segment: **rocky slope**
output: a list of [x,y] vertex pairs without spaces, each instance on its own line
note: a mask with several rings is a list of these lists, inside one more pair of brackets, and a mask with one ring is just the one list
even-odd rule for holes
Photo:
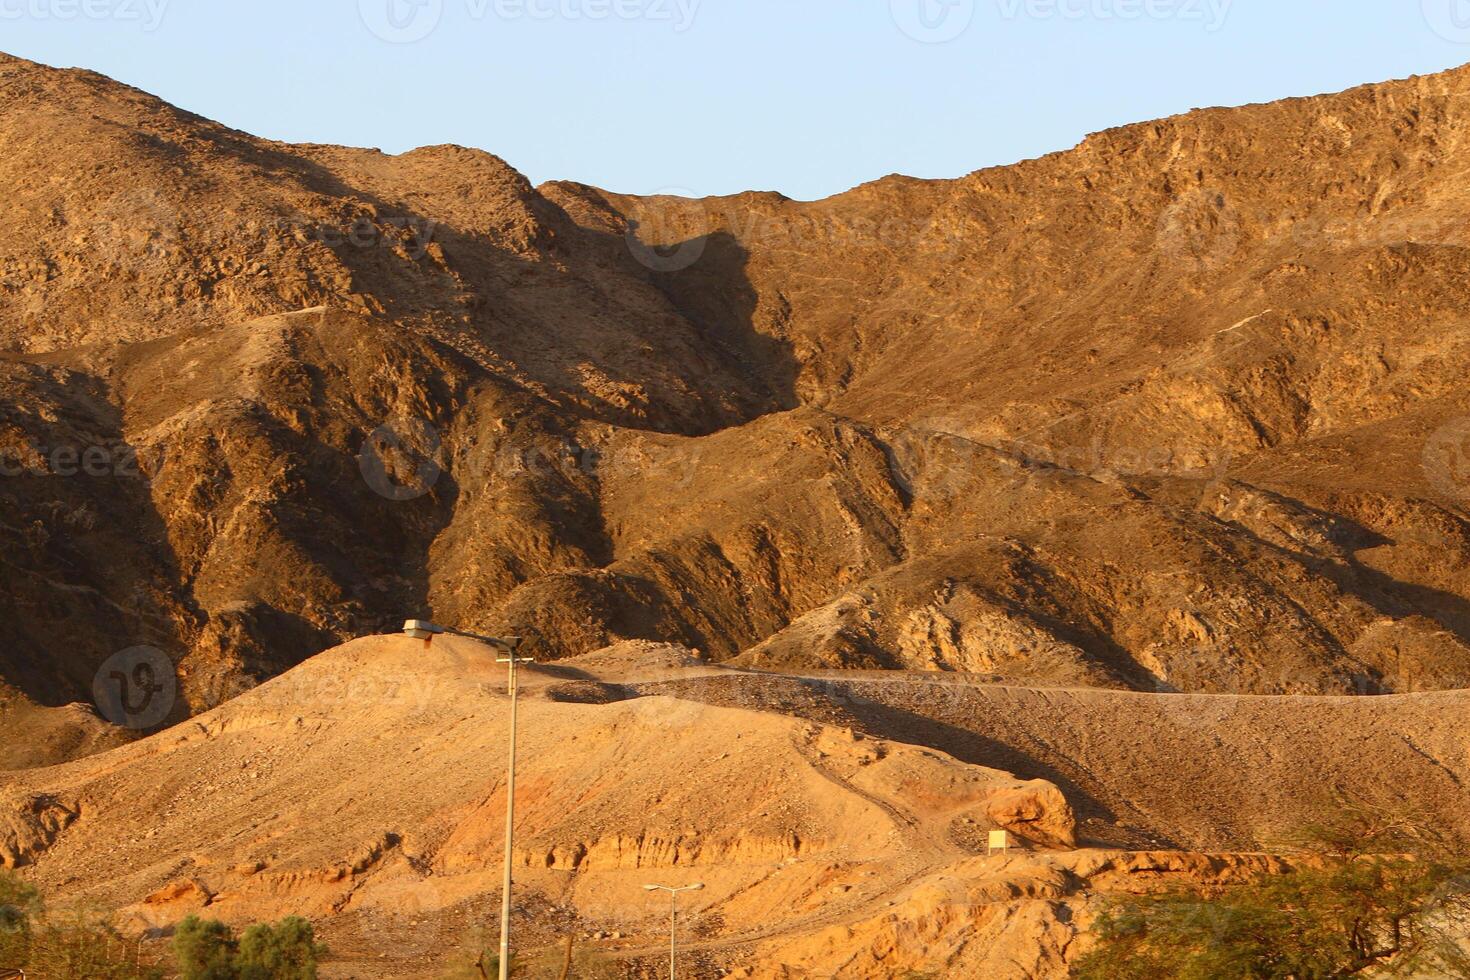
[[[327,652],[223,706],[143,741],[71,764],[0,775],[0,866],[20,868],[49,893],[121,912],[126,929],[145,934],[166,930],[192,911],[239,922],[299,913],[348,932],[346,949],[368,946],[373,958],[388,948],[372,923],[394,928],[424,920],[414,943],[392,944],[392,976],[427,975],[463,938],[461,920],[499,895],[505,804],[503,756],[508,715],[494,649],[451,639],[427,645],[400,636],[367,638]],[[1043,780],[1026,781],[929,750],[790,717],[658,696],[585,704],[553,690],[568,676],[619,684],[630,656],[644,668],[662,659],[670,676],[707,674],[685,651],[634,647],[531,673],[524,685],[516,851],[521,908],[530,934],[558,938],[560,928],[639,934],[655,946],[664,910],[638,915],[645,879],[698,875],[709,885],[698,906],[711,934],[737,944],[774,933],[769,909],[794,902],[798,911],[782,928],[811,928],[873,908],[912,879],[975,853],[987,829],[1008,828],[1026,846],[1048,851],[1075,845],[1075,817],[1059,789]]]
[[99,664],[123,648],[151,646],[178,664],[183,693],[173,718],[206,708],[328,646],[418,613],[465,627],[538,629],[544,657],[570,657],[626,638],[672,641],[751,666],[963,670],[1007,681],[1172,692],[1375,694],[1465,686],[1470,669],[1470,404],[1465,235],[1466,70],[1266,106],[1202,112],[1099,134],[1068,152],[947,182],[889,178],[818,203],[760,193],[707,201],[629,198],[570,183],[535,188],[492,155],[448,146],[404,154],[268,142],[216,125],[96,75],[0,60],[0,163],[8,189],[0,231],[0,679],[14,697],[53,707],[91,699]]
[[[1200,697],[1003,689],[916,671],[803,677],[713,667],[683,648],[630,641],[593,654],[526,669],[521,687],[514,938],[521,961],[554,977],[569,940],[583,972],[600,961],[608,976],[650,976],[666,961],[667,899],[645,893],[644,883],[706,885],[682,900],[681,975],[743,978],[949,976],[1059,979],[1084,948],[1102,897],[1181,884],[1209,885],[1282,870],[1301,860],[1285,835],[1324,813],[1328,793],[1413,811],[1454,838],[1470,835],[1463,692],[1338,699]],[[401,636],[364,638],[323,653],[219,707],[138,742],[62,765],[0,774],[0,865],[16,867],[54,899],[117,913],[120,926],[160,946],[172,926],[191,912],[239,924],[296,913],[313,919],[334,950],[324,977],[439,977],[474,958],[478,932],[500,907],[508,704],[495,650],[456,638],[425,644]],[[1010,830],[1015,849],[988,854],[988,832]]]

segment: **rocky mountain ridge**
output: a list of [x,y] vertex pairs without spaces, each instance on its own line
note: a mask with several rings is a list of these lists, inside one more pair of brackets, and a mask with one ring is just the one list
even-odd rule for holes
[[0,61],[0,156],[11,191],[0,228],[0,562],[0,682],[37,705],[89,700],[98,666],[122,647],[155,646],[179,666],[183,712],[205,708],[327,647],[419,614],[474,629],[536,628],[546,657],[574,656],[627,638],[670,641],[751,666],[959,670],[1032,684],[1222,693],[1380,693],[1467,686],[1470,669],[1470,409],[1464,171],[1466,70],[1262,106],[1200,112],[1097,134],[1073,150],[947,182],[891,177],[817,203],[758,193],[705,201],[629,197],[566,182],[535,187],[487,152],[438,146],[401,154],[260,140],[189,114],[98,75]]

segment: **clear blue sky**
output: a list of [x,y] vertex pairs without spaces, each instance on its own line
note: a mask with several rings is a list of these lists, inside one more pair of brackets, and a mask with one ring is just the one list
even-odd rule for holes
[[46,63],[93,68],[231,126],[271,138],[380,147],[391,152],[444,141],[486,148],[537,181],[564,177],[637,194],[674,188],[704,194],[771,188],[799,198],[816,198],[892,172],[928,177],[953,176],[1071,146],[1091,131],[1204,106],[1238,104],[1327,91],[1470,63],[1470,0],[515,0],[0,0],[0,49]]

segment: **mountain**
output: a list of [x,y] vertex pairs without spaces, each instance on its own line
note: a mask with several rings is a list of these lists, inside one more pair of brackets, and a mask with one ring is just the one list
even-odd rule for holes
[[[954,976],[1023,980],[1067,977],[1105,898],[1174,884],[1219,885],[1308,863],[1289,843],[1337,794],[1402,815],[1408,799],[1435,828],[1462,841],[1469,832],[1464,691],[1370,698],[1175,697],[1108,691],[1025,690],[954,682],[924,672],[842,673],[821,678],[749,672],[708,664],[679,647],[631,641],[585,656],[525,669],[520,693],[513,948],[534,975],[556,975],[571,943],[580,975],[651,976],[667,961],[668,900],[643,884],[706,886],[679,899],[681,975],[736,978]],[[217,708],[131,745],[61,765],[0,774],[0,866],[15,866],[48,894],[117,914],[117,924],[151,950],[190,913],[239,925],[291,915],[309,916],[333,950],[324,977],[441,978],[494,940],[504,852],[506,697],[494,648],[446,636],[425,644],[401,636],[364,638],[325,652]],[[1009,833],[1007,854],[989,854],[990,830]]]
[[891,177],[810,204],[759,193],[717,199],[635,198],[566,182],[534,187],[496,156],[447,145],[402,154],[262,140],[202,119],[97,75],[0,60],[0,168],[9,191],[0,230],[0,562],[0,701],[50,708],[92,699],[98,669],[118,651],[150,646],[176,664],[184,691],[171,720],[208,708],[334,645],[420,616],[471,629],[536,631],[542,658],[569,658],[627,639],[679,643],[716,661],[763,668],[958,671],[1014,684],[1236,694],[1376,694],[1464,687],[1470,672],[1470,384],[1470,255],[1465,246],[1468,70],[1262,106],[1200,112],[1097,134],[1073,150],[944,182]]

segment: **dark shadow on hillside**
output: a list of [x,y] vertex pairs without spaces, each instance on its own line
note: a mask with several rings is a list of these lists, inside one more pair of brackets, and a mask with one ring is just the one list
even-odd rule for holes
[[63,376],[15,357],[4,368],[13,395],[0,402],[0,427],[9,426],[22,437],[8,443],[0,459],[0,560],[4,584],[0,591],[0,684],[10,685],[38,704],[49,706],[92,702],[94,674],[111,655],[136,646],[155,647],[177,662],[185,648],[184,635],[198,611],[167,593],[180,573],[165,525],[152,498],[149,476],[160,461],[142,454],[124,438],[122,417],[102,380],[75,370]]
[[770,332],[772,328],[784,330],[789,312],[775,314],[765,330],[755,320],[760,297],[748,277],[749,252],[729,233],[719,232],[703,238],[703,252],[693,264],[684,270],[652,273],[652,281],[684,317],[695,326],[704,342],[732,367],[767,413],[798,408],[800,401],[796,393],[796,381],[800,368],[788,341]]
[[[334,241],[330,246],[390,316],[410,319],[492,372],[508,363],[554,392],[569,393],[565,406],[582,415],[625,427],[698,436],[798,406],[794,385],[799,366],[782,332],[787,314],[756,324],[759,295],[748,277],[748,253],[734,236],[721,230],[657,248],[643,244],[638,216],[625,215],[599,194],[598,203],[628,222],[628,233],[622,236],[579,224],[559,205],[528,185],[515,192],[534,221],[519,232],[527,239],[511,246],[484,233],[431,217],[432,201],[409,209],[302,154],[236,141],[230,148],[267,170],[292,174],[319,194],[360,207],[388,230],[407,227],[420,237],[411,255],[389,248]],[[586,366],[593,365],[605,380],[589,377]],[[701,214],[703,202],[689,202]]]
[[1013,746],[915,711],[858,695],[840,680],[829,681],[745,673],[736,676],[699,678],[561,690],[562,698],[600,703],[640,696],[664,695],[715,705],[778,713],[828,725],[850,728],[873,738],[922,746],[941,751],[963,762],[1011,773],[1020,779],[1043,779],[1058,787],[1075,810],[1082,845],[1177,848],[1183,846],[1150,826],[1144,814],[1116,814],[1082,784],[1086,772],[1067,773]]
[[[1395,545],[1394,540],[1344,515],[1314,507],[1297,498],[1278,492],[1252,487],[1331,530],[1333,543],[1345,552],[1345,559],[1334,559],[1305,548],[1290,547],[1266,538],[1241,522],[1227,522],[1232,530],[1251,539],[1263,551],[1280,553],[1297,562],[1314,575],[1332,583],[1335,588],[1364,602],[1380,615],[1393,621],[1422,615],[1465,645],[1470,645],[1470,599],[1448,591],[1401,580],[1359,561],[1355,552]],[[1436,664],[1433,672],[1419,678],[1414,690],[1446,690],[1470,688],[1470,662]],[[1394,678],[1378,675],[1380,665],[1355,677],[1356,693],[1368,695],[1406,693],[1397,689]],[[1339,643],[1336,650],[1344,660],[1358,659],[1358,655]]]

